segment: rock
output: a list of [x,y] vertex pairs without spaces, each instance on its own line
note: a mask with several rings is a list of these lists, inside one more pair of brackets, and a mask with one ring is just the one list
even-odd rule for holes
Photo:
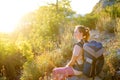
[[120,75],[120,71],[117,71],[116,74]]
[[65,80],[78,80],[80,79],[76,76],[72,76],[74,77],[70,77]]
[[106,56],[110,54],[110,52],[109,51],[105,51],[104,54],[104,56]]
[[112,6],[115,2],[115,0],[109,0],[111,1],[107,0],[101,0],[102,8],[105,8],[107,6]]
[[[66,80],[93,80],[93,78],[87,78],[87,77],[83,75],[81,76],[75,76],[67,78]],[[102,80],[102,79],[96,76],[94,80]]]
[[99,39],[99,34],[98,34],[93,37],[97,39],[98,37]]
[[116,80],[120,80],[120,71],[116,71],[116,75],[115,73],[114,77]]
[[120,49],[117,50],[117,55],[120,55]]

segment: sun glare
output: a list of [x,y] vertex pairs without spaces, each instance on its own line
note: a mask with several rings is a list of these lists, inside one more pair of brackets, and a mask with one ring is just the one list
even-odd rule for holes
[[19,19],[19,17],[22,15],[13,15],[13,14],[6,11],[6,13],[9,13],[9,15],[3,14],[1,18],[0,16],[0,32],[12,32],[14,30],[17,23]]
[[18,22],[19,22],[23,15],[24,15],[31,11],[36,9],[37,7],[37,5],[35,3],[34,4],[32,0],[3,0],[1,1],[0,2],[0,32],[4,32],[8,33],[14,31],[14,29],[15,29]]
[[[10,32],[14,31],[14,30],[16,27],[17,23],[19,23],[19,22],[22,17],[23,16],[29,12],[34,10],[38,8],[40,6],[44,5],[48,2],[56,2],[56,0],[0,0],[0,32],[8,32],[6,33]],[[88,13],[89,10],[89,13],[92,9],[92,8],[95,4],[95,3],[99,1],[100,0],[91,0],[93,1],[87,0],[72,0],[72,1],[71,5],[73,10],[74,10],[78,13],[83,14]],[[91,3],[89,6],[89,2]]]

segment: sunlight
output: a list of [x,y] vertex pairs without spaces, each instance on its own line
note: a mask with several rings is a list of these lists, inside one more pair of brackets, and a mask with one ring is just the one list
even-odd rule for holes
[[[19,23],[19,22],[22,17],[23,16],[29,12],[30,12],[36,9],[40,6],[45,5],[47,3],[54,2],[55,4],[56,0],[0,0],[0,32],[8,32],[6,33],[10,32],[14,31],[14,30],[16,27],[17,23]],[[79,14],[85,14],[92,11],[93,6],[97,3],[96,2],[100,1],[98,0],[71,0],[71,5],[72,9],[78,13]]]
[[[16,25],[18,21],[21,16],[22,15],[16,15],[18,14],[14,15],[12,14],[14,13],[10,13],[8,14],[10,15],[3,14],[1,18],[0,16],[0,32],[12,32],[15,28]],[[7,11],[4,13],[8,13]]]
[[38,5],[36,4],[38,3],[33,3],[33,1],[31,0],[4,0],[0,1],[0,32],[4,32],[8,33],[14,31],[14,29],[15,29],[18,22],[19,22],[23,15],[27,14],[27,13],[36,9]]

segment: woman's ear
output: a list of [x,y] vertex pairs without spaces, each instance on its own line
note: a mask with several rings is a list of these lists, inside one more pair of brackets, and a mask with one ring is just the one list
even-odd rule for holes
[[84,37],[82,32],[80,32],[80,36]]

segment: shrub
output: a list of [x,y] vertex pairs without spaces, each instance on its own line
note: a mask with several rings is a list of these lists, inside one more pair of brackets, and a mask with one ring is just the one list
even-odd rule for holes
[[101,17],[97,23],[96,26],[97,26],[97,30],[101,31],[99,32],[105,31],[109,33],[114,33],[116,25],[116,21],[110,17]]
[[108,43],[107,47],[107,51],[111,53],[105,58],[105,63],[104,70],[106,74],[105,79],[106,80],[110,79],[111,77],[115,75],[116,70],[118,70],[120,66],[120,55],[119,55],[117,50],[119,50],[120,48],[120,36],[119,38],[120,34],[119,35],[120,31],[119,33],[120,29],[120,20],[116,19],[117,23],[116,28],[117,28],[116,37],[115,39]]

